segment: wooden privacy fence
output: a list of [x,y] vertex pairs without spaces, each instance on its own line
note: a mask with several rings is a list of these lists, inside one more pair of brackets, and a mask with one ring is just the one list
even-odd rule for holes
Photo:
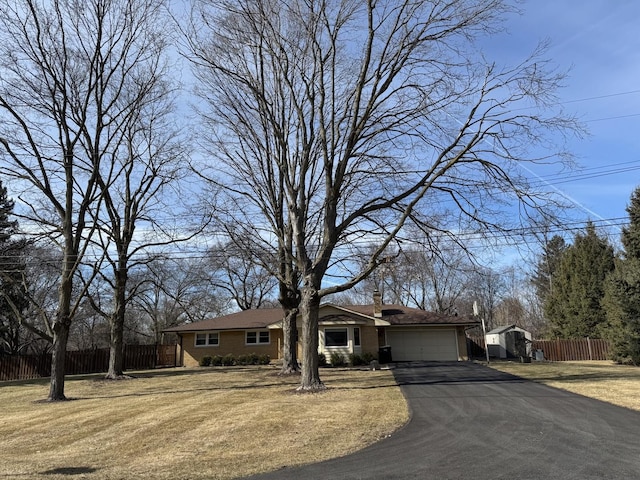
[[545,360],[556,361],[606,360],[609,359],[609,344],[607,340],[585,338],[583,339],[568,339],[546,340],[534,340],[532,346],[532,354],[535,355],[536,350],[542,350]]
[[[556,361],[609,360],[609,344],[607,340],[584,338],[581,339],[533,340],[531,347],[531,354],[534,359],[537,350],[542,350],[545,360]],[[484,345],[484,340],[482,335],[467,335],[467,345],[470,356],[478,358],[485,356]]]
[[[51,354],[42,354],[38,355],[0,355],[0,381],[30,379],[50,376]],[[150,369],[167,366],[176,366],[176,345],[127,345],[125,349],[124,368],[129,370],[138,369]],[[65,359],[65,373],[69,375],[80,374],[99,373],[108,371],[109,348],[77,351],[67,351]]]

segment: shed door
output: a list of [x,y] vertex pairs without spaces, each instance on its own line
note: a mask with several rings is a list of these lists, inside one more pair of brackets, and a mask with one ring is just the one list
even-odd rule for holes
[[387,329],[387,340],[391,348],[391,353],[393,361],[458,361],[458,353],[456,331],[453,329]]

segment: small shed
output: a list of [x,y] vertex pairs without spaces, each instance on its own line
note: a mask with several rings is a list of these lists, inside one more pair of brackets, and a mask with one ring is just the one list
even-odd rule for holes
[[486,341],[489,354],[490,357],[505,359],[510,358],[531,357],[531,353],[532,337],[531,333],[515,325],[509,325],[496,328],[486,333]]

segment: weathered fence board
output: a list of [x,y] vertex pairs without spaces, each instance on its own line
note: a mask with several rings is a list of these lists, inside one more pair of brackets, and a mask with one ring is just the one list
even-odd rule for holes
[[[0,355],[0,381],[31,379],[50,376],[51,354],[42,354],[40,355]],[[176,366],[176,345],[127,345],[125,349],[124,368],[129,370],[144,369],[151,369],[163,366]],[[109,348],[78,351],[67,351],[65,359],[65,371],[66,375],[97,373],[108,371]]]
[[606,360],[609,358],[609,345],[608,340],[583,338],[582,339],[533,340],[532,349],[534,353],[537,350],[542,350],[545,360],[558,361]]

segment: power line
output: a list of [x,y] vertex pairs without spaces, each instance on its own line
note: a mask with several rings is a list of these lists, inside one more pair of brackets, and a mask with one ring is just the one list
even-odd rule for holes
[[579,99],[569,100],[558,103],[560,104],[567,104],[583,102],[588,101],[597,100],[619,96],[622,96],[640,93],[640,90],[629,90],[631,91],[617,92],[618,93],[605,94],[597,96],[587,97]]
[[591,123],[603,121],[613,120],[627,118],[635,117],[640,116],[640,113],[637,113],[633,114],[623,115],[593,119],[584,120],[585,123]]
[[640,170],[640,161],[636,161],[634,162],[626,162],[623,164],[636,164],[633,166],[628,166],[621,168],[593,167],[576,172],[561,174],[552,174],[544,176],[540,179],[535,181],[532,185],[540,185],[548,183],[556,184],[568,183],[614,175]]
[[[460,241],[472,243],[477,242],[492,242],[490,246],[499,247],[511,247],[516,238],[531,237],[543,234],[551,235],[578,232],[584,230],[588,221],[575,221],[552,227],[545,226],[537,227],[523,227],[501,230],[488,230],[481,232],[464,232],[453,235]],[[134,261],[140,261],[155,256],[161,257],[165,256],[174,261],[187,260],[203,260],[215,257],[219,258],[224,256],[231,250],[236,254],[238,249],[227,249],[224,245],[216,247],[216,254],[211,254],[211,248],[204,249],[184,249],[167,252],[151,252],[145,256],[141,255],[131,259]],[[621,227],[629,224],[629,219],[625,217],[615,217],[606,219],[589,220],[596,228],[609,227]],[[371,239],[360,239],[335,247],[340,250],[355,248],[359,246],[365,247],[373,243]],[[52,259],[34,259],[33,265],[58,265],[60,260]],[[479,244],[466,246],[470,249],[489,248],[485,245]],[[99,255],[86,255],[84,260],[88,262],[92,259],[99,259]],[[436,232],[433,237],[448,237],[447,233]],[[311,245],[308,247],[313,248],[318,246]],[[510,236],[513,240],[507,241]],[[3,258],[14,258],[9,256]],[[502,240],[500,243],[495,240]]]

